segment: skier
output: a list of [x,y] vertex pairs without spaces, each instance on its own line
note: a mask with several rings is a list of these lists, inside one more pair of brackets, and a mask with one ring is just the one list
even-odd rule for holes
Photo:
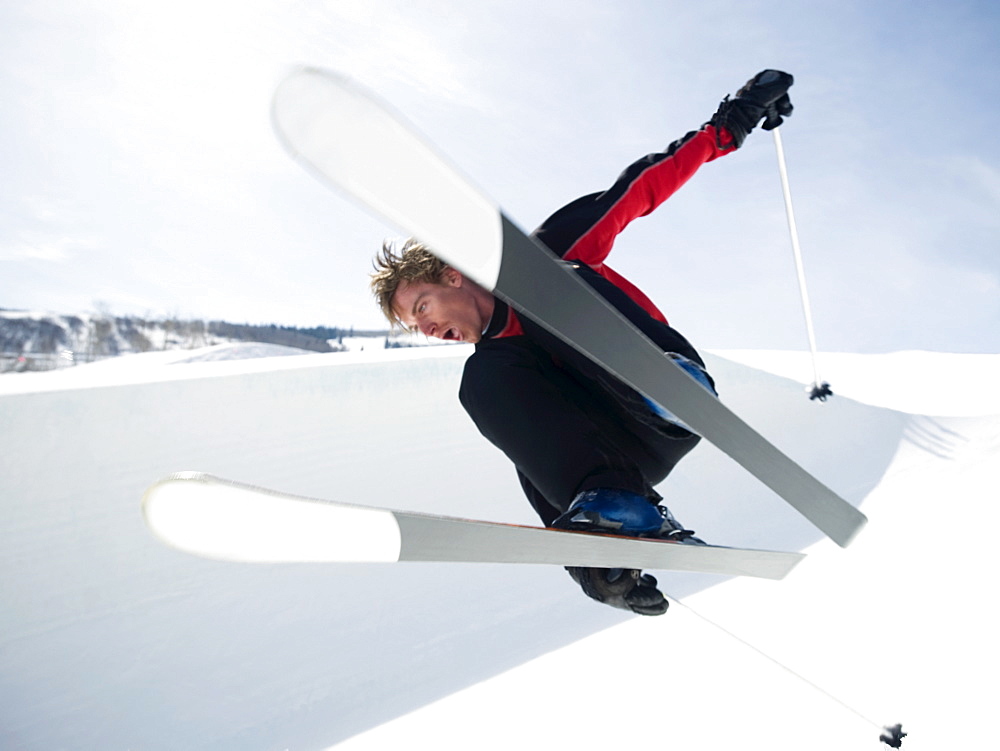
[[[668,539],[685,544],[704,544],[675,520],[654,488],[701,439],[661,406],[643,397],[527,317],[517,315],[508,305],[441,260],[413,238],[397,250],[387,242],[376,259],[370,287],[389,321],[443,340],[475,343],[475,350],[465,364],[459,397],[479,431],[513,461],[525,495],[546,526],[566,529]],[[617,235],[634,219],[654,211],[705,163],[738,149],[755,126],[773,130],[793,109],[787,93],[792,75],[767,69],[753,77],[731,99],[728,95],[708,122],[671,144],[665,151],[648,155],[629,166],[608,190],[578,198],[546,219],[532,235],[545,245],[713,395],[717,392],[700,355],[638,288],[604,264]],[[669,606],[652,576],[636,570],[567,567],[570,574],[588,596],[600,602],[647,616],[663,614]]]

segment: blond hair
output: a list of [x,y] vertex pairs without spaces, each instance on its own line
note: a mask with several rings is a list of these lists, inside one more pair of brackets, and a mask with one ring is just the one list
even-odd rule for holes
[[410,237],[397,252],[394,242],[384,241],[381,253],[377,254],[373,262],[374,271],[371,275],[370,287],[383,313],[393,327],[398,326],[406,328],[393,308],[393,299],[401,283],[416,283],[425,282],[436,284],[443,282],[445,271],[450,267],[431,252],[426,245]]

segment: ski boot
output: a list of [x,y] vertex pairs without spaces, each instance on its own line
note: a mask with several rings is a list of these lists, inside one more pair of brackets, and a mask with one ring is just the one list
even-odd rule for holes
[[706,544],[690,530],[685,529],[665,506],[652,504],[646,497],[625,490],[608,488],[586,490],[578,494],[568,510],[552,522],[551,526],[559,529],[660,539],[688,544]]
[[722,102],[710,122],[717,127],[724,127],[732,136],[735,147],[739,148],[752,130],[763,119],[763,130],[771,130],[779,126],[793,110],[787,91],[794,81],[790,74],[780,71],[767,69],[757,74],[740,89],[732,99],[728,95]]
[[577,495],[567,511],[552,522],[551,527],[562,529],[638,537],[646,537],[658,534],[663,524],[663,518],[658,507],[643,496],[629,491],[611,488],[600,488],[583,491]]
[[[576,531],[656,538],[687,544],[705,544],[682,527],[665,507],[651,503],[646,497],[629,491],[611,488],[599,488],[580,492],[567,511],[551,523],[550,527]],[[662,615],[668,610],[669,602],[659,590],[656,578],[637,569],[581,567],[566,567],[567,571],[588,597],[603,604],[643,615]]]

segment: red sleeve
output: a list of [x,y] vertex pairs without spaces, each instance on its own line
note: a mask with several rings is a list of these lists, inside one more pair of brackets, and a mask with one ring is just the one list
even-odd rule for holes
[[581,261],[599,271],[612,248],[615,238],[634,219],[649,214],[686,183],[702,165],[732,151],[732,139],[727,130],[716,131],[715,126],[707,125],[698,131],[694,131],[672,145],[666,152],[650,155],[632,165],[609,191],[592,197],[595,204],[601,206],[600,211],[590,211],[591,223],[561,255],[567,260]]

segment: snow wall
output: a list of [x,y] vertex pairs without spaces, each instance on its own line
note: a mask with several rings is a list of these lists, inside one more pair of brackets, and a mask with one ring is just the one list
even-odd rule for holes
[[[144,529],[139,498],[150,482],[178,470],[197,470],[285,491],[352,502],[521,523],[537,523],[505,458],[481,437],[456,400],[465,346],[149,367],[139,372],[91,365],[64,373],[5,376],[0,393],[0,748],[320,749],[630,617],[588,601],[559,567],[432,564],[243,565],[200,560],[163,547]],[[921,440],[908,415],[838,397],[823,406],[808,401],[800,384],[717,357],[708,358],[724,400],[769,438],[855,504],[880,480],[902,440]],[[726,457],[703,443],[660,488],[677,517],[713,543],[799,550],[820,538],[810,525]],[[663,591],[681,597],[721,581],[708,575],[660,574]],[[535,703],[562,686],[539,686]]]

